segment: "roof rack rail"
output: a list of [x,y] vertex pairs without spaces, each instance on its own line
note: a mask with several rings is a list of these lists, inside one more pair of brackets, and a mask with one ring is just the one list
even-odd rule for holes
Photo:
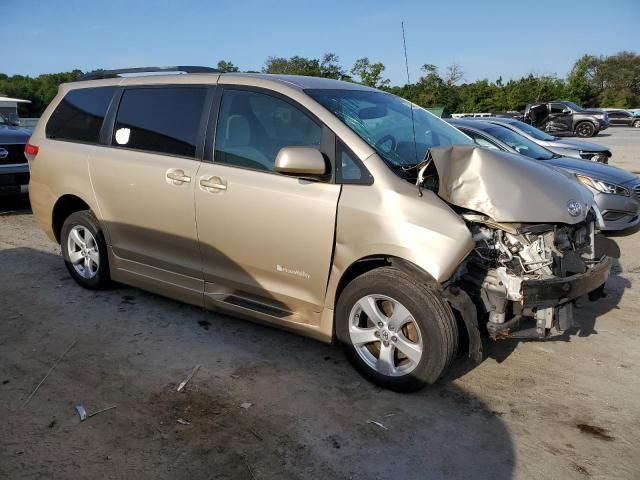
[[80,81],[113,78],[126,74],[143,74],[147,73],[151,74],[156,73],[173,73],[171,72],[192,74],[193,73],[221,73],[221,71],[210,67],[198,66],[165,66],[163,67],[143,67],[108,70],[96,70],[87,73],[80,77]]

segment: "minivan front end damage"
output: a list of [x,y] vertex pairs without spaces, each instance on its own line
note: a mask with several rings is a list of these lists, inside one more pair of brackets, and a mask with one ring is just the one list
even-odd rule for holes
[[[553,328],[562,333],[572,326],[574,300],[587,294],[592,301],[598,299],[611,270],[611,259],[605,256],[597,258],[595,246],[597,226],[601,220],[590,193],[574,180],[551,168],[517,155],[466,146],[453,146],[432,149],[427,161],[423,163],[418,180],[419,187],[434,190],[461,215],[472,234],[475,245],[473,252],[463,261],[456,273],[446,284],[445,292],[464,290],[476,306],[479,321],[493,339],[508,337],[545,338]],[[461,311],[449,300],[455,310]]]
[[[612,261],[607,257],[596,258],[593,247],[595,243],[595,215],[590,214],[585,221],[572,225],[528,224],[508,224],[498,225],[478,215],[464,215],[472,232],[476,247],[458,272],[454,283],[468,292],[486,318],[486,329],[493,339],[512,335],[543,338],[554,328],[560,332],[567,330],[572,326],[574,300],[588,294],[594,301],[609,275]],[[535,324],[526,328],[532,318]]]

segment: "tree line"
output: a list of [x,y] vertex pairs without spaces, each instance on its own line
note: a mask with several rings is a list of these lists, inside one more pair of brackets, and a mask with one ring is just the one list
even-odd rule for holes
[[[587,107],[610,107],[627,108],[640,107],[640,55],[633,52],[624,51],[610,56],[585,55],[576,61],[566,79],[555,75],[531,74],[504,82],[501,76],[493,81],[486,79],[469,82],[465,81],[465,72],[461,65],[454,63],[442,70],[433,64],[424,64],[421,68],[421,76],[413,83],[393,86],[385,75],[385,65],[365,57],[356,60],[350,70],[344,67],[335,53],[326,53],[321,58],[293,57],[269,57],[262,68],[261,73],[301,75],[314,76],[352,81],[393,93],[424,107],[445,107],[449,113],[464,112],[492,112],[523,111],[527,103],[560,99],[567,99]],[[46,74],[35,77],[0,74],[0,94],[30,100],[31,104],[19,104],[20,115],[27,117],[38,117],[56,94],[60,83],[78,80],[84,74],[79,69],[69,72]],[[240,68],[227,60],[220,60],[216,67],[223,72],[241,72]]]

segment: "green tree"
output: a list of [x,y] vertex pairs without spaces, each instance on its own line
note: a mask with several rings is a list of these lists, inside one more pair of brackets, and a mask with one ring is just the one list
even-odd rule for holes
[[356,60],[350,72],[355,76],[359,78],[361,84],[371,87],[378,88],[383,88],[388,86],[391,80],[382,78],[382,74],[386,67],[381,63],[371,63],[367,56]]
[[232,62],[224,60],[220,60],[217,64],[217,69],[224,73],[238,72],[239,68],[232,63]]

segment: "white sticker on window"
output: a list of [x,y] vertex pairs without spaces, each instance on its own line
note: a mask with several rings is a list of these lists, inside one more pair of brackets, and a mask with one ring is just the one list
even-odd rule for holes
[[126,145],[129,141],[131,132],[129,128],[121,128],[115,131],[115,139],[118,145]]

